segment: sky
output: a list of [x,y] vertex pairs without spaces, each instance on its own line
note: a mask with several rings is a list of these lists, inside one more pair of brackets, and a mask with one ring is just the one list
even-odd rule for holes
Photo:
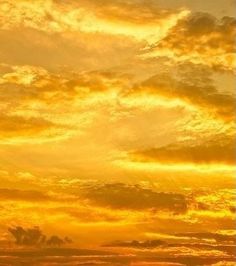
[[0,0],[0,266],[20,265],[39,266],[75,265],[118,266],[176,266],[191,265],[233,266],[236,258],[235,201],[235,64],[235,35],[236,31],[235,0],[112,0]]

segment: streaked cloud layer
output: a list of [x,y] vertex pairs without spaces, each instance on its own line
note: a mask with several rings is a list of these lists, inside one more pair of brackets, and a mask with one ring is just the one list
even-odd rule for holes
[[235,1],[229,0],[225,2],[172,0],[164,1],[116,0],[20,1],[5,0],[0,2],[0,241],[0,265],[7,265],[105,265],[109,266],[195,265],[232,266],[235,260],[235,107],[235,35],[236,19],[234,15]]

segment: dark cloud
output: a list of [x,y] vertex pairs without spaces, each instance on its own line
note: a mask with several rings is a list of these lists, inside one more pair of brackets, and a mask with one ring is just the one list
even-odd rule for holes
[[[144,256],[116,255],[118,256],[110,255],[111,254],[94,256],[89,257],[87,254],[85,259],[84,257],[78,255],[70,256],[65,257],[60,255],[60,251],[57,251],[58,253],[48,258],[46,256],[38,257],[38,253],[31,251],[31,255],[29,258],[29,254],[22,253],[21,257],[9,257],[0,259],[0,263],[2,262],[4,266],[8,265],[15,266],[23,265],[40,266],[102,266],[127,266],[131,265],[136,266],[148,266],[152,265],[159,266],[194,266],[196,265],[201,266],[205,266],[209,265],[213,266],[224,265],[234,266],[234,259],[230,258],[213,257],[213,258],[193,256],[169,257],[164,256],[161,258],[151,254]],[[4,255],[9,253],[4,251]]]
[[236,214],[236,206],[230,206],[229,210],[233,213]]
[[64,244],[68,244],[72,243],[72,240],[70,238],[66,237],[63,239],[55,235],[52,236],[48,239],[45,241],[46,245],[51,246],[60,246]]
[[[175,263],[182,265],[209,265],[223,261],[228,265],[226,262],[230,262],[234,261],[235,256],[233,252],[233,247],[223,245],[217,246],[213,244],[186,244],[182,243],[176,244],[166,243],[159,240],[150,240],[148,241],[139,241],[115,242],[119,245],[109,245],[106,247],[130,247],[139,249],[139,253],[134,253],[133,256],[123,254],[119,254],[109,251],[98,249],[100,250],[93,250],[56,247],[45,248],[21,249],[3,249],[0,255],[0,263],[4,263],[8,265],[28,265],[99,265],[107,265],[111,266],[115,265],[119,266],[130,265],[146,265],[142,263],[161,265],[175,265]],[[205,256],[199,255],[203,250],[204,252]],[[154,248],[159,248],[157,253]],[[221,254],[216,252],[221,250]],[[152,248],[155,250],[146,250]],[[186,249],[189,253],[186,254]]]
[[87,198],[95,204],[112,207],[110,208],[125,209],[139,210],[146,209],[161,210],[170,211],[176,213],[184,213],[187,209],[187,204],[186,200],[184,196],[180,194],[159,192],[152,191],[151,189],[145,189],[137,185],[135,186],[128,185],[121,183],[115,183],[113,184],[107,184],[87,187],[81,194],[86,198]]
[[45,201],[52,200],[51,197],[44,193],[39,191],[33,190],[22,190],[12,189],[0,188],[0,200],[10,200],[35,201]]
[[[187,248],[192,250],[192,254],[196,250],[202,251],[200,250],[210,251],[214,252],[215,251],[221,251],[226,253],[231,256],[235,257],[236,251],[235,241],[228,241],[228,239],[235,239],[235,236],[229,236],[221,234],[211,233],[199,233],[186,233],[176,234],[174,239],[168,239],[168,241],[156,239],[143,241],[134,240],[128,241],[119,241],[119,240],[103,245],[105,247],[110,247],[114,248],[121,247],[125,248],[146,249],[152,249],[159,248],[159,251],[163,250],[163,252],[169,249],[171,253],[171,248],[176,248],[182,250]],[[217,243],[207,243],[206,241],[210,239],[219,242]],[[192,240],[188,243],[186,239],[185,240],[181,238],[186,237]],[[200,240],[197,243],[196,239]]]
[[9,266],[7,265],[16,266],[24,265],[37,266],[75,266],[90,266],[94,265],[103,266],[120,266],[127,265],[120,262],[131,261],[127,258],[120,258],[116,253],[112,252],[99,250],[79,249],[72,248],[58,247],[37,248],[33,248],[21,249],[7,249],[1,250],[0,257],[0,266]]
[[212,239],[217,241],[218,242],[227,242],[236,243],[236,236],[235,234],[231,235],[217,233],[207,232],[185,232],[187,233],[182,233],[175,235],[177,236],[181,236],[193,238],[202,239]]
[[15,227],[12,227],[8,229],[8,230],[15,239],[15,243],[16,245],[29,246],[49,246],[58,247],[65,244],[69,244],[73,242],[70,238],[66,237],[64,239],[59,237],[59,236],[54,235],[48,238],[47,237],[47,236],[43,234],[39,227],[28,228],[24,229],[23,227],[19,226]]
[[[177,244],[168,244],[168,247],[171,248],[186,249],[186,248],[188,249],[203,250],[207,252],[212,252],[219,251],[224,253],[226,257],[228,256],[232,258],[235,258],[236,250],[236,246],[231,244],[227,245],[223,244],[222,243],[218,245],[216,244],[212,244],[194,243],[190,244],[186,243],[181,243]],[[222,260],[224,256],[224,255],[222,255]]]
[[111,243],[104,245],[106,247],[122,247],[139,248],[153,248],[165,245],[167,243],[161,240],[149,240],[143,241],[133,240],[131,241],[115,241]]
[[18,245],[22,245],[31,246],[35,245],[44,244],[45,242],[46,237],[41,231],[38,227],[31,228],[25,229],[22,227],[18,226],[14,228],[9,228],[8,230],[12,235],[15,239],[15,244]]
[[[9,98],[14,96],[13,102],[15,107],[21,107],[21,105],[29,105],[33,102],[42,103],[46,103],[51,106],[68,102],[73,101],[75,97],[84,98],[90,94],[90,93],[105,92],[113,88],[113,86],[119,86],[124,85],[124,83],[127,79],[126,75],[112,71],[97,71],[77,72],[65,70],[60,73],[49,72],[42,68],[25,65],[23,66],[16,66],[3,75],[2,73],[2,81],[0,84],[1,95],[0,96],[0,101],[8,102],[9,107],[14,107],[9,102]],[[23,81],[29,77],[29,82],[25,82]]]
[[203,35],[208,34],[215,30],[217,21],[215,17],[209,14],[205,13],[197,13],[191,16],[186,19],[186,24],[184,23],[186,29],[185,29],[189,36],[190,35],[195,35],[193,36],[200,35],[200,36]]
[[224,17],[220,19],[217,19],[213,16],[207,13],[192,13],[191,15],[179,21],[175,27],[170,32],[167,37],[157,44],[157,46],[153,48],[154,51],[160,49],[169,49],[177,58],[183,56],[187,57],[190,56],[187,60],[199,60],[203,64],[208,64],[217,69],[226,69],[232,70],[233,60],[233,53],[235,53],[236,19],[233,17]]
[[218,138],[213,141],[209,141],[208,143],[202,143],[198,145],[194,144],[190,145],[187,145],[183,143],[170,144],[170,145],[158,148],[154,148],[146,150],[133,152],[130,155],[133,160],[146,162],[150,161],[154,161],[168,163],[187,163],[218,163],[235,164],[235,139],[230,138],[223,140]]
[[[214,48],[223,48],[227,52],[235,52],[234,42],[236,41],[234,39],[236,31],[236,19],[233,17],[224,17],[218,20],[213,16],[207,13],[195,13],[189,17],[184,20],[179,22],[179,23],[173,31],[174,32],[179,26],[181,31],[177,31],[179,32],[181,37],[186,36],[184,37],[191,36],[195,36],[196,38],[204,36],[206,37],[211,34],[210,38],[206,41],[205,46],[206,46],[198,49],[207,49],[207,46]],[[171,33],[169,37],[171,40]]]
[[172,74],[168,73],[163,73],[159,75],[155,75],[139,84],[136,84],[130,92],[130,94],[137,94],[144,93],[163,96],[169,99],[179,99],[191,105],[199,107],[204,109],[210,114],[214,114],[228,121],[235,119],[235,108],[236,100],[234,96],[229,94],[225,94],[218,92],[214,85],[212,78],[212,72],[208,68],[197,66],[197,67],[192,64],[181,64]]
[[43,118],[38,117],[26,118],[22,116],[21,116],[0,115],[0,136],[3,138],[15,137],[20,136],[28,136],[32,134],[33,136],[42,134],[49,130],[54,129],[62,128],[62,125],[56,124]]

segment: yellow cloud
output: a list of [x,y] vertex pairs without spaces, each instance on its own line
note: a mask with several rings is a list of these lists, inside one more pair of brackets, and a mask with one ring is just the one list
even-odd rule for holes
[[122,35],[133,38],[137,41],[147,42],[149,45],[155,43],[165,36],[170,29],[175,26],[178,20],[183,18],[190,13],[188,10],[181,10],[172,12],[148,9],[144,6],[142,7],[135,5],[132,6],[137,19],[133,21],[127,15],[129,11],[123,7],[129,8],[128,6],[122,5],[114,0],[112,8],[108,3],[104,2],[103,11],[98,6],[86,5],[83,1],[66,4],[49,0],[45,1],[35,1],[31,2],[24,0],[16,2],[8,0],[0,7],[0,21],[2,21],[2,28],[7,29],[19,27],[27,27],[51,33],[57,32],[62,33],[68,31],[80,31],[86,33],[97,33],[113,35]]
[[206,173],[210,174],[223,173],[234,174],[235,170],[236,170],[235,167],[230,165],[224,164],[214,163],[216,164],[204,164],[182,163],[169,163],[147,162],[141,162],[124,159],[120,160],[113,161],[116,166],[135,171],[154,172],[171,172],[175,173],[182,172],[186,172],[186,173],[190,171],[197,173],[203,174]]
[[51,73],[42,68],[30,66],[14,66],[0,77],[0,88],[2,91],[0,98],[0,109],[6,114],[2,115],[0,133],[2,137],[2,143],[13,144],[28,142],[34,142],[36,143],[66,139],[76,134],[92,121],[97,114],[95,111],[91,110],[91,106],[97,106],[102,107],[103,101],[109,102],[110,99],[115,99],[120,88],[124,82],[122,77],[118,77],[108,72],[100,73],[96,72],[75,74],[71,73],[60,75]]

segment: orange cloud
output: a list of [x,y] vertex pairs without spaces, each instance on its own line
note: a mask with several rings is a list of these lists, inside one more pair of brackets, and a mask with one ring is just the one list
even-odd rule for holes
[[236,58],[235,57],[235,18],[231,17],[224,17],[220,20],[219,20],[207,13],[194,13],[179,21],[169,34],[154,47],[150,49],[147,53],[143,55],[144,58],[157,57],[168,57],[175,62],[181,62],[185,61],[209,66],[215,68],[232,71],[235,69]]

